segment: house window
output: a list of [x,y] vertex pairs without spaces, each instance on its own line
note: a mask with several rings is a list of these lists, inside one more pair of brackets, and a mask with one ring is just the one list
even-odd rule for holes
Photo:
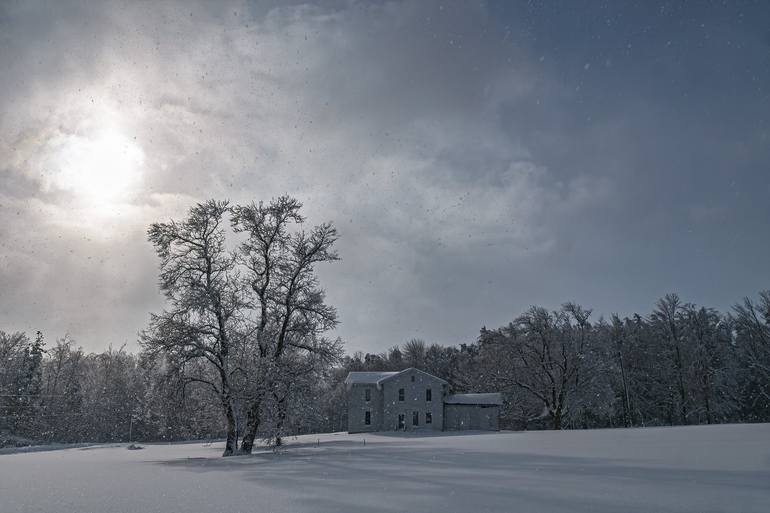
[[426,400],[427,402],[431,402],[432,400],[432,390],[431,388],[427,388],[426,391]]
[[402,402],[405,400],[405,390],[404,388],[400,388],[398,391],[398,399],[401,403]]
[[425,417],[425,424],[432,424],[432,413],[430,412],[426,412]]
[[419,424],[419,412],[417,411],[413,411],[413,416],[412,420],[413,426],[418,426]]
[[411,377],[411,382],[415,382],[415,377],[413,374]]
[[365,413],[365,417],[364,422],[365,420],[365,425],[370,425],[371,423],[371,413],[370,411],[366,411]]
[[365,401],[368,402],[371,400],[371,389],[367,388],[366,390],[365,388]]

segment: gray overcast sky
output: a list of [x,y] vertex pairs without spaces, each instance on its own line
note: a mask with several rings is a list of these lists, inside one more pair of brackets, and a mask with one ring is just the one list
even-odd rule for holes
[[5,1],[0,12],[0,330],[43,330],[49,341],[68,333],[89,351],[126,343],[135,350],[136,333],[163,304],[156,285],[157,260],[144,234],[148,223],[182,215],[193,203],[210,197],[244,201],[266,199],[285,192],[300,197],[312,222],[331,220],[339,226],[341,262],[319,270],[330,301],[338,307],[347,350],[380,351],[413,337],[449,344],[473,340],[481,326],[499,327],[533,303],[553,308],[566,301],[578,301],[599,314],[649,312],[657,297],[675,290],[686,300],[723,309],[770,286],[770,6],[767,2],[561,2],[531,5],[523,2],[331,2],[291,5],[272,2],[48,3]]

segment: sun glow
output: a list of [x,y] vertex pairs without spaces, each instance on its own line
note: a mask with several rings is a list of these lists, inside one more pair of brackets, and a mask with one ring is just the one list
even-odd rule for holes
[[116,128],[111,127],[97,127],[84,133],[59,134],[47,142],[48,149],[44,173],[47,188],[71,193],[73,197],[81,207],[104,214],[112,212],[122,205],[129,204],[141,183],[145,156],[140,146]]

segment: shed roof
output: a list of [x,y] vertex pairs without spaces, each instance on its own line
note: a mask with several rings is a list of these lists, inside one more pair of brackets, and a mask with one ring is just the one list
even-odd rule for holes
[[501,393],[470,393],[468,394],[456,394],[447,396],[444,402],[447,404],[472,405],[502,405],[503,401]]

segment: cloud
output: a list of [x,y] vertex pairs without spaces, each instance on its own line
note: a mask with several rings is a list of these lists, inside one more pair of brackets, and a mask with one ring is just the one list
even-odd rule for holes
[[[213,197],[247,202],[288,192],[301,198],[311,221],[333,220],[340,228],[342,262],[319,271],[343,322],[339,332],[352,349],[378,350],[416,335],[448,343],[468,340],[480,325],[504,322],[515,310],[537,301],[561,302],[577,289],[602,303],[608,289],[575,278],[574,266],[594,267],[602,255],[622,253],[629,263],[646,248],[623,235],[627,226],[653,231],[670,215],[671,204],[647,216],[649,202],[677,148],[661,145],[659,155],[644,144],[659,127],[671,135],[680,127],[660,122],[661,105],[651,109],[643,79],[623,82],[616,72],[627,64],[622,55],[588,56],[553,30],[535,38],[537,20],[525,8],[502,20],[495,7],[482,3],[444,5],[438,2],[327,2],[293,5],[245,2],[161,3],[149,7],[122,3],[59,3],[53,12],[33,4],[5,5],[0,16],[0,70],[0,154],[5,180],[0,191],[0,212],[3,266],[0,286],[16,292],[0,298],[0,329],[42,327],[56,336],[68,331],[91,349],[132,339],[151,311],[161,307],[155,277],[157,262],[143,235],[149,222],[180,216],[195,201]],[[98,173],[101,164],[73,166],[51,175],[62,163],[93,160],[94,146],[119,156],[108,179]],[[591,81],[605,78],[628,96],[621,102]],[[111,194],[108,208],[95,209],[90,187]],[[114,190],[116,175],[126,182]]]
[[[303,199],[312,220],[332,219],[341,226],[344,263],[324,272],[331,297],[339,303],[345,336],[361,340],[363,326],[388,323],[399,295],[410,297],[403,304],[429,304],[437,299],[420,271],[427,260],[443,267],[446,256],[461,254],[470,259],[476,250],[494,246],[519,256],[548,251],[555,244],[548,224],[578,208],[587,186],[581,182],[556,184],[548,169],[538,163],[494,115],[500,105],[530,100],[539,77],[527,56],[504,56],[487,9],[477,6],[451,13],[434,3],[350,4],[340,7],[281,6],[254,17],[236,4],[212,17],[194,5],[190,12],[162,7],[152,21],[140,9],[104,9],[85,21],[70,16],[40,36],[59,48],[37,42],[19,62],[24,68],[36,53],[53,63],[60,55],[67,62],[51,73],[33,65],[23,80],[36,84],[30,91],[4,98],[10,112],[2,127],[15,143],[2,149],[18,179],[37,182],[39,190],[10,200],[33,230],[45,238],[49,252],[18,239],[5,245],[16,247],[15,256],[6,256],[7,268],[26,276],[44,274],[47,286],[38,281],[13,283],[23,294],[5,302],[5,322],[13,321],[21,304],[33,303],[36,314],[46,308],[56,313],[47,324],[52,331],[73,330],[72,335],[96,346],[113,336],[125,341],[142,325],[138,309],[157,308],[152,256],[142,238],[147,223],[181,213],[183,200],[225,197],[247,201],[289,192]],[[88,208],[88,190],[113,192],[116,179],[141,179],[141,190],[112,200],[113,216],[101,217]],[[82,163],[106,137],[124,152],[105,178]],[[130,322],[118,322],[119,332],[111,335],[104,320],[133,307]],[[353,343],[370,345],[406,335],[396,332]],[[363,302],[358,295],[362,282],[379,291]],[[99,41],[100,50],[84,50],[86,40]],[[134,178],[117,166],[142,168]],[[65,170],[50,174],[51,166],[64,161]],[[346,331],[345,317],[361,319]],[[46,298],[30,299],[47,288]],[[130,269],[130,277],[117,269]]]

